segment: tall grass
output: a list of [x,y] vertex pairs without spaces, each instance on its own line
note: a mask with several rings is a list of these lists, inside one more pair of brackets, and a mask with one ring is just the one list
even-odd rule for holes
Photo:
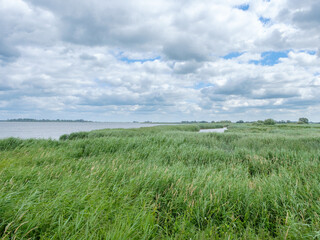
[[11,138],[0,141],[0,238],[5,239],[219,239],[243,238],[241,239],[265,239],[269,238],[290,239],[314,239],[320,237],[320,129],[318,125],[305,126],[291,125],[259,126],[247,124],[231,124],[226,133],[198,133],[200,128],[223,126],[209,125],[165,126],[125,130],[121,129],[92,131],[88,133],[76,133],[63,136],[60,141],[44,140],[23,140]]

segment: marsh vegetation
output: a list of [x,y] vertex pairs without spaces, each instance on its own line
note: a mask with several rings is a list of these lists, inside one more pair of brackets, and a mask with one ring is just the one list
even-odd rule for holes
[[294,124],[258,125],[242,123],[229,125],[226,133],[197,133],[202,128],[224,127],[216,124],[203,124],[168,126],[160,126],[137,129],[115,129],[76,133],[62,136],[59,141],[9,138],[0,141],[0,238],[5,239],[216,239],[224,238],[261,239],[275,238],[282,239],[313,239],[320,236],[320,126],[315,124],[303,125]]

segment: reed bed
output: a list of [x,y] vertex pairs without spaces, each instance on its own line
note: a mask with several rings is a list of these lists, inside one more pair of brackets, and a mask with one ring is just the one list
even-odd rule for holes
[[11,138],[0,140],[0,239],[271,239],[316,239],[320,237],[320,126],[315,124],[305,125],[286,124],[270,126],[247,124],[229,124],[228,129],[225,133],[198,133],[200,128],[224,127],[216,124],[161,126],[137,129],[127,129],[103,130],[70,134],[62,136],[59,141],[30,139],[26,140]]

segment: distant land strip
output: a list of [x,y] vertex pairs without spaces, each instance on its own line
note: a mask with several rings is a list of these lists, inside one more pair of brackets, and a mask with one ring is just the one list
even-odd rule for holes
[[0,122],[93,122],[91,121],[87,121],[82,119],[74,120],[64,120],[58,119],[54,120],[46,119],[38,119],[22,118],[17,118],[19,119],[14,119],[0,120]]

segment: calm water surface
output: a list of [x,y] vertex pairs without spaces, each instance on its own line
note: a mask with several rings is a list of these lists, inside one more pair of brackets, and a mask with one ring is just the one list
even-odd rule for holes
[[228,129],[225,127],[224,128],[212,129],[202,129],[199,131],[200,133],[213,132],[222,133]]
[[87,122],[0,122],[0,139],[11,137],[13,137],[25,139],[30,138],[59,139],[60,136],[64,134],[69,134],[73,132],[86,131],[109,128],[109,129],[122,128],[138,128],[142,127],[155,126],[155,124],[128,123],[109,123]]

